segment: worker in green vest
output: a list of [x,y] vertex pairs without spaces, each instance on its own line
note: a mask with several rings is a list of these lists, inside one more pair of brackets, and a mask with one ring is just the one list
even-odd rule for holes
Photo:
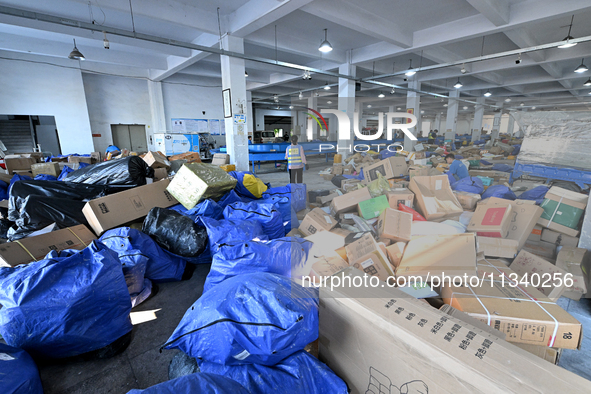
[[305,155],[304,150],[298,143],[298,139],[297,135],[291,135],[291,144],[286,150],[286,158],[288,162],[288,167],[290,175],[290,183],[303,183],[303,170],[305,166],[307,167],[306,159]]
[[437,130],[431,130],[428,135],[428,143],[430,144],[434,144],[437,136]]

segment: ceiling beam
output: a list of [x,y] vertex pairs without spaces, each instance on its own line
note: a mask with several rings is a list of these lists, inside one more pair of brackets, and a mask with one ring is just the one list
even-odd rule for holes
[[245,37],[266,26],[271,24],[314,0],[279,0],[250,0],[250,1],[228,16],[228,30],[234,35],[240,37]]
[[510,19],[510,6],[508,0],[466,0],[470,4],[496,26],[501,26],[509,23]]

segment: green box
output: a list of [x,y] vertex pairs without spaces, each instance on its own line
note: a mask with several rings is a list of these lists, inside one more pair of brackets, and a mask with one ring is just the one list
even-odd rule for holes
[[381,196],[360,202],[358,204],[358,211],[359,215],[365,219],[372,219],[378,217],[385,209],[390,208],[387,197],[385,195],[381,195]]
[[482,182],[484,186],[491,186],[494,180],[494,179],[489,177],[477,176]]
[[584,209],[573,207],[564,203],[548,199],[545,199],[540,206],[544,211],[541,218],[547,220],[552,220],[553,223],[559,224],[573,229],[577,229],[581,217],[584,211]]

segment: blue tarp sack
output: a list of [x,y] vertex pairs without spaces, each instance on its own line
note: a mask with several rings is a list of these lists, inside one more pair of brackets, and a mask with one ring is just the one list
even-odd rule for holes
[[229,378],[217,374],[203,373],[194,373],[161,383],[143,390],[133,389],[126,394],[251,394],[237,382]]
[[200,370],[206,373],[220,374],[238,382],[252,394],[286,393],[295,394],[348,394],[347,384],[341,379],[327,366],[305,351],[299,351],[274,366],[269,366],[253,364],[239,365],[223,365],[205,361],[198,361]]
[[54,176],[46,174],[40,174],[36,176],[35,175],[34,180],[53,181],[57,181],[58,179]]
[[217,253],[220,245],[249,241],[254,239],[259,240],[267,240],[268,238],[265,234],[260,223],[255,221],[235,220],[217,220],[205,217],[201,217],[200,222],[206,228],[208,236],[211,256]]
[[452,190],[465,192],[477,194],[482,194],[484,191],[484,187],[481,179],[477,177],[468,177],[459,180],[451,184]]
[[481,159],[480,162],[480,164],[484,166],[488,166],[493,165],[493,163],[483,159]]
[[196,222],[199,216],[203,216],[211,218],[218,220],[223,218],[223,208],[219,204],[209,198],[197,204],[193,209],[187,210],[182,204],[178,204],[172,207],[168,208],[189,217]]
[[317,289],[303,287],[284,276],[259,272],[232,277],[224,281],[203,294],[187,311],[172,335],[163,347],[167,349],[180,349],[191,357],[225,365],[252,364],[274,365],[295,352],[300,350],[318,338],[318,312]]
[[8,187],[8,183],[5,182],[0,180],[0,200],[8,200],[9,198]]
[[314,243],[299,237],[286,237],[268,241],[251,241],[230,245],[222,245],[219,250],[213,257],[212,266],[204,285],[204,291],[207,291],[226,279],[242,274],[260,272],[267,272],[291,277],[292,268],[299,268],[306,262],[309,251]]
[[223,212],[225,220],[238,220],[255,221],[260,223],[264,233],[270,239],[280,238],[286,235],[281,214],[273,204],[255,202],[245,203],[238,202],[227,206]]
[[273,204],[277,209],[280,213],[282,218],[285,234],[289,233],[292,229],[292,223],[299,224],[297,219],[297,215],[290,202],[289,198],[285,197],[281,197],[273,196],[273,197],[262,199],[264,200],[259,200],[260,202]]
[[490,197],[495,197],[510,200],[515,200],[516,196],[512,190],[508,187],[504,185],[493,185],[488,188],[482,195],[483,200]]
[[128,289],[130,295],[140,293],[144,286],[144,280],[148,259],[140,250],[130,250],[128,251],[117,253],[120,260],[124,276]]
[[306,184],[290,184],[280,187],[270,188],[264,193],[262,198],[265,199],[275,196],[278,197],[288,197],[296,212],[306,209]]
[[[237,183],[234,189],[239,196],[245,197],[249,199],[257,199],[261,198],[261,193],[267,190],[270,186],[269,184],[264,184],[260,178],[256,177],[252,172],[248,171],[241,172],[239,171],[230,171],[228,174],[236,179]],[[257,195],[253,194],[253,192],[259,194]]]
[[240,197],[233,189],[228,192],[217,202],[219,206],[223,209],[227,206],[233,203],[238,202],[250,202],[251,200],[246,198]]
[[447,175],[449,182],[450,185],[456,182],[457,182],[457,180],[452,173],[448,172],[444,175]]
[[[74,172],[75,170],[68,166],[64,166],[60,174],[57,179],[58,181],[62,181],[65,180],[65,179],[69,173]],[[79,169],[83,168],[90,165],[91,164],[80,162],[78,168]]]
[[43,394],[43,390],[42,385],[37,367],[34,361],[26,351],[0,343],[0,353],[2,357],[0,361],[0,392],[4,394]]
[[155,282],[181,281],[186,265],[186,261],[180,257],[166,251],[159,246],[152,238],[138,230],[127,227],[121,227],[115,229],[109,230],[100,237],[100,241],[104,243],[109,248],[119,253],[134,250],[139,250],[148,258],[145,277]]
[[501,163],[495,163],[492,169],[496,171],[507,172],[511,172],[513,171],[513,167],[507,164]]
[[511,155],[518,155],[520,151],[521,145],[514,145],[514,148],[512,152],[511,151]]
[[91,245],[81,251],[52,252],[43,260],[20,266],[0,269],[0,304],[4,305],[0,312],[0,333],[8,345],[21,348],[34,355],[52,358],[61,358],[75,356],[105,347],[131,331],[132,327],[130,319],[131,303],[128,291],[117,254],[98,241],[93,241]]
[[535,201],[537,205],[540,205],[543,201],[547,192],[550,188],[544,185],[540,185],[530,190],[524,192],[517,198],[524,200],[531,200]]

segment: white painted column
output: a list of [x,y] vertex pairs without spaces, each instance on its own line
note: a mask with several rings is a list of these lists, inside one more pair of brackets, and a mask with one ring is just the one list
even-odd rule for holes
[[[350,130],[338,130],[338,134],[341,136],[345,135],[349,136],[349,139],[338,138],[337,150],[345,157],[349,156],[353,151],[354,136],[353,127],[353,123],[355,107],[355,81],[343,78],[339,78],[338,105],[338,110],[346,113],[350,120]],[[348,63],[339,66],[339,74],[346,75],[355,76],[357,67]],[[350,58],[351,54],[348,52],[346,57]]]
[[148,81],[148,89],[152,122],[151,127],[148,124],[147,137],[150,150],[155,150],[154,139],[153,135],[156,133],[166,133],[167,130],[163,99],[162,87],[161,82]]
[[246,105],[247,111],[247,129],[248,135],[253,136],[255,122],[254,114],[253,110],[252,101],[252,95],[251,91],[247,91],[246,93],[247,101]]
[[299,114],[296,108],[292,105],[291,114],[291,134],[289,130],[286,132],[289,133],[289,136],[297,134],[298,126],[298,116]]
[[[248,120],[245,68],[245,63],[243,59],[236,58],[225,56],[220,56],[221,63],[222,85],[222,90],[230,89],[232,117],[225,119],[226,140],[227,152],[230,156],[230,162],[235,165],[237,171],[249,171],[248,150],[248,142],[247,135],[249,119]],[[227,35],[222,40],[223,49],[240,53],[244,53],[243,39]],[[246,118],[243,123],[241,118]],[[242,104],[243,110],[239,104]]]
[[[407,111],[412,108],[414,114],[417,118],[417,124],[414,128],[410,129],[411,133],[416,136],[420,134],[421,119],[422,117],[420,111],[420,94],[409,90],[407,93],[407,104],[406,102]],[[404,133],[404,149],[409,152],[414,151],[414,147],[417,142],[412,140]],[[417,79],[408,82],[408,87],[412,89],[420,90],[421,84]]]
[[[319,129],[318,124],[314,118],[309,115],[307,119],[306,134],[306,140],[311,141],[318,138]],[[310,98],[308,98],[307,103],[307,107],[317,111],[317,104],[318,100],[313,91]],[[308,111],[308,112],[317,117],[312,111]]]
[[499,138],[499,134],[501,125],[501,120],[503,113],[502,109],[503,103],[503,101],[497,101],[496,106],[501,108],[500,112],[495,112],[493,119],[493,124],[491,132],[491,138],[494,142],[494,140]]
[[441,120],[441,113],[437,113],[439,114],[436,114],[435,120],[433,125],[432,130],[440,130]]
[[476,141],[480,140],[484,113],[484,109],[485,97],[478,97],[477,102],[474,118],[472,126],[472,136],[471,141]]
[[508,128],[507,133],[511,136],[513,136],[514,132],[514,128],[515,120],[513,116],[509,112],[508,124]]
[[458,115],[459,101],[456,99],[460,97],[460,92],[457,88],[449,93],[449,97],[448,102],[446,123],[444,132],[445,140],[450,140],[455,141],[455,136],[457,128],[457,121]]

